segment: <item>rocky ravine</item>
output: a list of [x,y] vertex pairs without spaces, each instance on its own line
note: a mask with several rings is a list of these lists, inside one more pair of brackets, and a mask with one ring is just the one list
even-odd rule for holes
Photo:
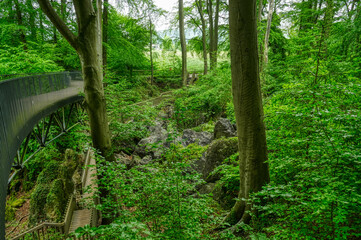
[[211,174],[215,168],[222,164],[223,160],[237,153],[238,149],[235,126],[227,119],[221,118],[216,122],[213,133],[207,132],[197,132],[191,129],[185,129],[182,134],[168,132],[166,121],[159,120],[155,122],[155,125],[149,128],[150,134],[149,136],[140,140],[136,147],[132,156],[118,156],[122,162],[126,164],[130,168],[139,165],[145,165],[151,162],[155,159],[160,159],[166,148],[169,148],[172,143],[177,144],[181,144],[185,147],[192,143],[196,143],[201,146],[207,146],[207,149],[202,156],[198,160],[194,162],[194,169],[199,173],[206,182],[203,186],[198,186],[199,193],[204,194],[212,193],[213,198],[220,203],[223,208],[228,209],[232,207],[234,203],[233,199],[237,197],[237,192],[231,192],[226,188],[219,181],[221,177],[219,174]]

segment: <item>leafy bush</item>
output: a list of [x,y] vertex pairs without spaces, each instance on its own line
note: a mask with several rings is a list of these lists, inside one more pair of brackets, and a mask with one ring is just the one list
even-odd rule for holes
[[169,150],[164,154],[164,161],[159,162],[155,161],[149,164],[132,168],[129,171],[124,164],[117,162],[102,162],[98,171],[103,177],[100,181],[101,185],[110,190],[110,195],[107,199],[102,199],[102,203],[99,207],[105,216],[115,219],[114,223],[106,226],[89,230],[83,230],[83,234],[90,231],[91,234],[98,234],[99,239],[117,238],[119,233],[116,229],[123,229],[123,235],[133,239],[147,238],[178,239],[194,239],[207,238],[204,231],[210,224],[214,223],[213,210],[209,207],[210,199],[205,196],[199,196],[196,191],[195,187],[202,182],[198,174],[191,170],[190,165],[199,156],[204,149],[193,145],[188,148],[172,145]]
[[229,69],[226,69],[217,73],[209,74],[200,79],[195,86],[192,86],[188,89],[180,90],[175,94],[178,96],[175,101],[174,118],[177,124],[178,128],[182,129],[194,127],[225,114],[227,105],[231,100],[231,82]]
[[357,96],[361,95],[361,85],[359,80],[352,82],[338,82],[331,78],[326,82],[319,82],[315,85],[313,81],[307,81],[289,84],[285,85],[283,89],[272,98],[265,111],[266,115],[270,168],[272,182],[261,192],[255,195],[255,209],[258,213],[254,219],[254,224],[256,228],[264,230],[278,239],[355,239],[361,236],[360,228],[361,220],[360,214],[361,208],[361,183],[359,179],[361,168],[359,150],[361,146],[361,134],[360,102]]
[[[34,49],[30,49],[25,52],[22,46],[14,47],[5,46],[0,48],[0,74],[7,74],[30,73],[58,72],[64,70],[63,68],[57,65],[54,61],[54,57],[49,55],[45,55]],[[47,48],[48,52],[53,52],[50,50],[54,48],[51,45],[42,47]]]

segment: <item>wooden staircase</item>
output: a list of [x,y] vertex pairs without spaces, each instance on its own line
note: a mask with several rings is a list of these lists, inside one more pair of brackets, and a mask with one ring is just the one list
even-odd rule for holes
[[[12,240],[25,239],[52,239],[52,234],[63,234],[66,236],[73,232],[78,228],[89,224],[92,227],[97,226],[100,214],[98,212],[93,206],[98,203],[98,199],[94,198],[94,191],[97,187],[96,177],[96,162],[90,150],[88,150],[85,159],[84,167],[82,175],[82,183],[83,191],[80,202],[76,202],[74,195],[69,198],[63,222],[57,223],[44,222],[12,238]],[[82,239],[91,239],[91,237],[87,238],[82,237]]]

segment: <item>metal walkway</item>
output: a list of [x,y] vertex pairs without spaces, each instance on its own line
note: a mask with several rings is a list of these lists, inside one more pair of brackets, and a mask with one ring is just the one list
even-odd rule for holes
[[5,205],[7,190],[8,179],[15,156],[24,139],[30,134],[34,127],[40,120],[66,105],[81,101],[83,97],[79,93],[83,92],[83,84],[80,72],[69,73],[65,72],[63,73],[58,73],[18,78],[0,82],[0,240],[5,239]]

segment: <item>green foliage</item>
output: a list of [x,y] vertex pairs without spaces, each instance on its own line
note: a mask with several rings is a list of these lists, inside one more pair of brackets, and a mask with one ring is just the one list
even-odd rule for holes
[[30,182],[35,182],[37,178],[40,173],[47,165],[51,165],[52,163],[51,159],[52,160],[59,159],[60,154],[58,150],[50,146],[49,146],[46,151],[41,151],[32,158],[26,163],[26,167],[28,170],[26,176],[26,180]]
[[111,9],[109,16],[109,24],[108,28],[109,42],[107,46],[109,54],[109,59],[108,68],[113,71],[119,73],[124,73],[130,70],[136,69],[143,68],[149,65],[148,59],[144,55],[145,47],[148,43],[148,32],[145,28],[140,25],[140,21],[129,17],[120,15],[115,9]]
[[282,91],[275,95],[266,108],[269,157],[272,182],[261,193],[257,194],[255,208],[259,211],[254,223],[258,228],[262,228],[276,237],[283,239],[297,238],[340,239],[357,238],[361,236],[359,229],[361,219],[359,214],[361,197],[359,176],[361,172],[361,166],[359,160],[360,136],[360,103],[358,99],[361,92],[361,85],[359,79],[355,82],[338,82],[329,77],[327,81],[319,81],[315,86],[312,77],[309,82],[307,78],[303,83],[296,83],[285,85]]
[[37,223],[39,218],[40,219],[44,219],[46,215],[45,211],[44,210],[44,203],[46,203],[47,195],[48,195],[50,190],[50,186],[45,184],[37,184],[31,195],[30,206],[30,212],[29,223],[33,225]]
[[227,158],[223,161],[223,164],[214,169],[214,171],[210,174],[213,175],[220,175],[220,180],[216,183],[220,186],[225,188],[227,193],[233,192],[233,195],[238,193],[239,189],[240,180],[239,171],[239,155],[240,154],[236,153]]
[[[128,171],[125,165],[118,162],[102,162],[98,171],[104,177],[100,180],[100,184],[111,190],[109,198],[102,199],[102,204],[99,206],[105,216],[115,219],[114,223],[109,225],[94,229],[83,230],[82,235],[90,231],[90,234],[96,235],[98,239],[139,239],[142,237],[148,239],[156,238],[169,239],[202,239],[207,238],[204,231],[214,220],[211,215],[213,211],[209,206],[209,199],[205,196],[199,196],[196,191],[195,187],[202,182],[198,175],[190,168],[190,164],[201,155],[205,149],[194,144],[186,148],[179,146],[172,145],[168,151],[164,154],[164,161],[160,162],[153,162],[149,164],[132,168]],[[123,229],[121,237],[119,237],[119,229]]]
[[62,160],[51,160],[45,164],[45,166],[38,176],[35,187],[31,195],[30,204],[30,224],[35,225],[39,219],[47,219],[51,221],[59,221],[62,219],[66,203],[70,194],[74,191],[74,186],[72,182],[72,176],[78,165],[79,157],[71,149],[67,149]]
[[48,184],[57,178],[59,171],[60,166],[59,161],[53,160],[51,160],[51,161],[47,163],[44,169],[39,175],[37,179],[37,184]]
[[139,141],[147,135],[149,126],[153,125],[153,121],[157,115],[157,110],[149,103],[144,103],[139,105],[133,104],[144,100],[150,96],[157,94],[159,90],[144,80],[138,79],[139,81],[134,82],[125,78],[121,78],[117,84],[111,84],[107,86],[107,106],[108,110],[111,114],[111,119],[110,128],[114,134],[113,139],[115,147],[115,151],[118,152],[123,151],[127,153],[132,153],[132,152]]
[[50,45],[42,47],[48,48],[44,52],[48,51],[47,54],[40,53],[37,49],[24,51],[23,46],[13,47],[6,46],[0,47],[0,74],[6,74],[29,73],[33,73],[54,72],[63,71],[64,69],[58,66],[54,61],[54,57],[50,55],[49,50],[53,50],[53,46]]
[[191,127],[194,127],[225,114],[227,105],[231,98],[231,82],[229,69],[205,76],[198,81],[196,85],[184,90],[180,90],[176,92],[178,96],[175,102],[174,117],[178,128],[183,129]]
[[9,222],[15,219],[15,214],[17,209],[21,207],[26,201],[24,198],[24,197],[19,198],[15,198],[14,195],[7,200],[5,208],[5,221],[8,222]]
[[64,188],[62,179],[56,179],[52,184],[49,193],[46,198],[46,202],[45,209],[48,220],[49,219],[52,221],[61,221],[62,219],[63,213],[64,213],[67,200],[64,195]]

